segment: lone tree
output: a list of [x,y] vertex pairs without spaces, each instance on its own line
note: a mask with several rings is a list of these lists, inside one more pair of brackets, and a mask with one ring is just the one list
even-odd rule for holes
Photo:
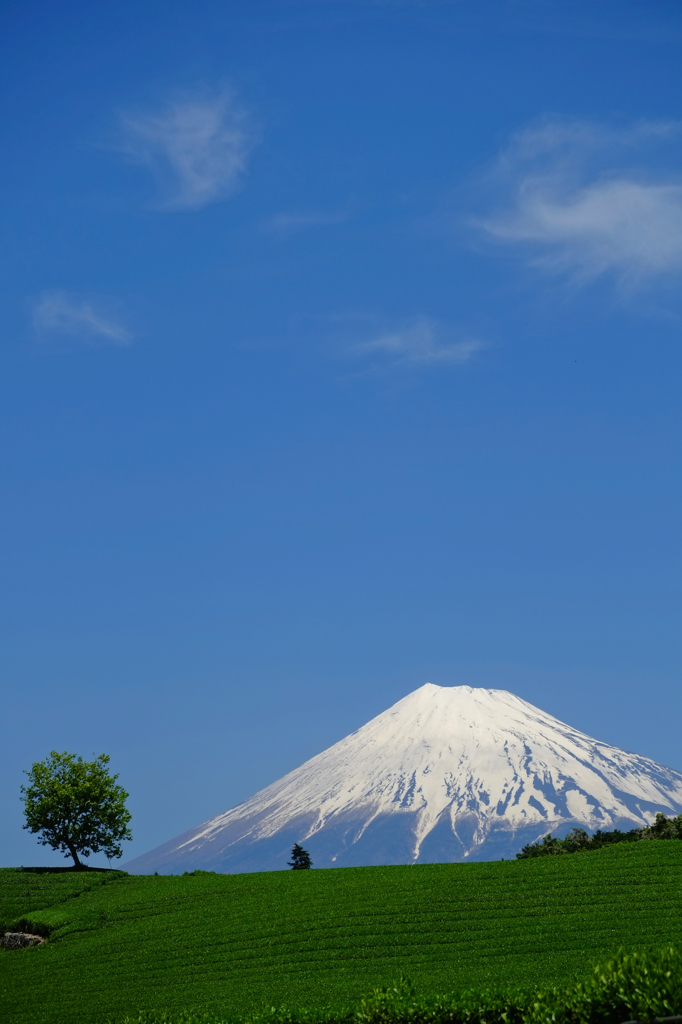
[[28,775],[30,785],[21,787],[26,819],[25,830],[42,835],[38,842],[73,857],[75,870],[84,870],[87,866],[80,861],[79,855],[86,858],[92,853],[104,852],[109,859],[122,857],[120,841],[133,838],[128,826],[131,816],[124,804],[129,794],[115,781],[119,776],[110,776],[107,766],[111,758],[104,753],[91,762],[85,762],[80,756],[53,751],[43,762],[34,763]]
[[286,863],[294,870],[312,868],[313,865],[309,853],[298,844],[295,844],[292,850],[292,861]]

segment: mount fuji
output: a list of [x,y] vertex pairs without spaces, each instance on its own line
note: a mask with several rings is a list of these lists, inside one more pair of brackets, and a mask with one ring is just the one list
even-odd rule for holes
[[588,737],[505,690],[439,686],[426,683],[362,727],[241,804],[128,863],[129,871],[173,873],[199,868],[229,873],[284,869],[294,842],[303,844],[318,867],[495,859],[512,857],[525,844],[551,832],[581,825],[588,830],[640,827],[651,822],[656,812],[682,813],[682,774],[650,760]]

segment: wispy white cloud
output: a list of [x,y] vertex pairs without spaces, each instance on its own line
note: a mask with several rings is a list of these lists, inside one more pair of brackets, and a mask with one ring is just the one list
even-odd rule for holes
[[375,365],[396,367],[401,366],[430,367],[462,365],[467,362],[486,345],[475,338],[453,338],[454,332],[438,321],[425,317],[420,317],[396,329],[384,330],[375,333],[366,340],[354,343],[348,350],[349,355],[366,359],[374,357]]
[[79,343],[125,347],[132,343],[132,333],[112,316],[104,299],[95,300],[72,294],[62,290],[54,289],[44,291],[34,300],[31,311],[32,326],[37,336],[41,339],[57,336],[63,337]]
[[310,228],[321,226],[333,226],[344,222],[348,216],[345,211],[330,212],[320,211],[292,211],[290,212],[280,212],[262,223],[261,230],[266,233],[279,234],[283,235]]
[[159,112],[128,114],[122,117],[123,142],[120,148],[131,161],[147,167],[158,181],[162,194],[161,207],[170,210],[196,210],[228,198],[238,189],[247,170],[250,156],[258,140],[249,117],[230,92],[223,91],[217,94],[181,98]]
[[493,213],[476,221],[476,226],[497,242],[524,247],[532,263],[551,271],[568,273],[578,280],[589,280],[610,272],[622,285],[637,286],[682,272],[682,177],[665,172],[668,161],[659,162],[660,145],[678,141],[681,133],[677,123],[648,122],[618,132],[595,124],[549,121],[517,135],[501,156],[489,183],[505,192],[506,202]]

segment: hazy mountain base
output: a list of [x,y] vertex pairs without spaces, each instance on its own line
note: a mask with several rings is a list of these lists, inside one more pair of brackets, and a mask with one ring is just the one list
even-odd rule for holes
[[[373,866],[418,863],[447,863],[512,859],[525,845],[538,842],[548,831],[566,833],[582,824],[576,819],[560,819],[513,829],[504,821],[491,826],[481,842],[477,843],[481,822],[474,812],[465,812],[457,816],[454,828],[448,808],[425,837],[415,858],[415,832],[418,822],[418,812],[406,810],[378,815],[366,824],[369,814],[359,819],[355,814],[337,814],[318,831],[308,835],[318,821],[314,815],[301,815],[292,819],[274,835],[258,838],[258,821],[249,822],[249,834],[244,836],[244,822],[240,821],[200,840],[195,829],[155,850],[148,858],[143,855],[134,861],[135,873],[180,873],[193,870],[200,865],[203,869],[231,874],[285,869],[294,843],[303,842],[317,868]],[[631,821],[623,818],[615,827],[630,827]]]

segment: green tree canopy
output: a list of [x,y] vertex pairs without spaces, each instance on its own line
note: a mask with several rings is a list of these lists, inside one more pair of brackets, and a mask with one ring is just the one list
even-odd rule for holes
[[133,838],[129,826],[131,816],[124,803],[129,794],[116,782],[118,775],[110,776],[107,765],[111,759],[104,753],[91,762],[85,762],[80,756],[52,751],[47,759],[33,764],[31,771],[27,772],[30,785],[21,787],[26,819],[25,829],[40,834],[39,842],[73,857],[75,869],[85,868],[78,856],[86,858],[92,853],[104,852],[109,859],[122,857],[121,841]]

